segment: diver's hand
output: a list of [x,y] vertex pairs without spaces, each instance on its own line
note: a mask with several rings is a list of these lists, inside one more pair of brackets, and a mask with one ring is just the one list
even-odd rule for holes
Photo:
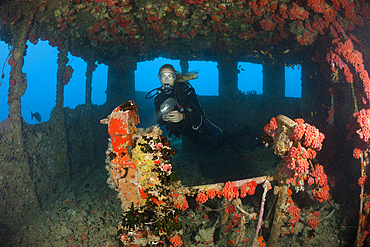
[[162,117],[163,121],[168,122],[169,120],[169,113],[165,114],[163,114]]
[[168,121],[172,122],[173,123],[177,123],[184,119],[184,117],[183,113],[181,113],[178,111],[170,111],[172,112],[168,113]]

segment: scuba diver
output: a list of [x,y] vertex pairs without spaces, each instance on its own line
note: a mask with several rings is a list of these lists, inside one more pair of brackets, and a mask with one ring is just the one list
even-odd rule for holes
[[[231,135],[225,134],[223,130],[206,117],[203,109],[200,105],[195,91],[188,81],[194,79],[198,78],[198,72],[191,72],[184,74],[176,72],[173,66],[169,64],[165,64],[160,68],[158,76],[162,86],[152,90],[147,94],[146,99],[156,96],[154,101],[156,112],[158,125],[165,125],[170,137],[173,135],[179,137],[182,135],[204,148],[214,150],[225,144],[238,144],[233,142],[234,137],[244,134],[248,134],[253,139],[257,140],[258,135],[253,129],[249,127]],[[154,95],[151,92],[158,90]]]

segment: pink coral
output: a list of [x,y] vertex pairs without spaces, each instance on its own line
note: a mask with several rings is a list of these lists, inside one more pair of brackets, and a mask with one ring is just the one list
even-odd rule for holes
[[160,166],[161,171],[165,172],[166,174],[167,172],[168,177],[172,172],[172,168],[171,164],[168,164],[162,163]]
[[227,207],[226,206],[225,212],[228,214],[233,214],[234,213],[236,209],[234,205],[232,204],[230,205]]
[[[327,175],[324,173],[324,169],[322,165],[316,164],[315,169],[310,171],[309,175],[313,178],[314,178],[315,182],[318,186],[318,188],[312,189],[311,192],[313,197],[316,201],[321,202],[325,200],[328,200],[330,196],[329,192],[329,188],[327,179]],[[309,182],[312,182],[311,178]]]
[[370,123],[370,109],[363,109],[359,112],[358,111],[357,119],[357,123],[361,126],[359,127],[368,126]]
[[310,148],[308,148],[307,151],[307,158],[310,159],[314,159],[315,158],[317,153],[316,152],[314,149]]
[[262,19],[259,23],[260,23],[260,25],[264,31],[270,31],[274,29],[276,24],[276,23],[271,20],[270,19],[266,17],[267,18]]
[[305,125],[302,123],[297,124],[294,128],[293,131],[293,133],[289,136],[294,140],[298,140],[302,139],[303,136],[305,132]]
[[276,118],[273,117],[270,121],[270,123],[265,125],[264,130],[267,134],[273,137],[276,136],[276,131],[278,128],[278,126]]
[[360,139],[363,139],[366,143],[370,138],[370,127],[368,126],[363,126],[363,127],[355,132],[359,135]]
[[240,197],[244,198],[247,195],[254,195],[256,187],[257,187],[257,183],[254,181],[250,181],[252,182],[245,183],[240,186]]
[[358,184],[359,186],[363,186],[365,184],[366,180],[366,177],[368,176],[363,176],[358,179]]
[[370,138],[370,109],[363,109],[357,113],[354,113],[351,119],[355,120],[353,121],[350,120],[351,127],[358,130],[356,130],[354,131],[358,134],[359,138],[365,142],[367,142]]
[[232,182],[228,181],[229,182],[226,182],[224,187],[221,193],[222,193],[223,196],[230,201],[234,198],[237,198],[239,195],[238,188],[235,186],[234,186]]
[[297,164],[296,171],[299,174],[305,174],[308,170],[309,166],[309,162],[308,164],[307,159],[298,159],[296,163]]
[[168,240],[173,244],[171,246],[175,247],[179,247],[183,245],[183,241],[182,241],[180,236],[178,235],[176,235],[172,237]]
[[290,214],[291,215],[291,219],[290,219],[289,223],[297,223],[299,221],[300,213],[301,210],[296,206],[294,205],[290,205],[287,209],[287,210]]
[[210,189],[212,190],[208,190],[206,193],[206,195],[207,195],[209,199],[213,199],[218,193],[215,189]]
[[[342,57],[347,66],[352,65],[355,71],[358,75],[362,83],[363,89],[365,96],[364,101],[369,104],[370,99],[370,79],[368,74],[364,67],[362,55],[359,51],[355,50],[351,38],[347,38],[345,42],[340,42],[339,38],[334,40],[333,41],[333,45],[336,45],[334,52]],[[353,82],[353,77],[352,73],[349,68],[345,68],[345,74],[347,82]],[[338,28],[341,27],[337,23]]]
[[308,223],[308,224],[311,228],[313,230],[317,227],[318,223],[316,219],[313,218],[309,220]]
[[292,6],[289,10],[288,8],[288,12],[290,19],[295,20],[293,19],[298,19],[302,20],[306,19],[309,15],[309,14],[304,8],[300,7],[295,3],[293,2]]
[[310,156],[306,149],[303,147],[296,147],[292,146],[288,151],[288,155],[284,158],[286,161],[286,167],[290,169],[293,173],[293,176],[302,178],[303,175],[306,174],[309,168],[309,164],[307,160]]
[[323,186],[327,185],[327,176],[324,171],[324,167],[321,165],[317,164],[315,167],[315,169],[311,170],[312,171],[308,174],[311,176],[314,178],[315,178],[315,183],[319,185],[321,187],[325,187]]
[[364,152],[366,148],[366,146],[359,144],[361,145],[358,145],[354,148],[353,153],[353,157],[356,159],[360,159]]
[[74,71],[74,70],[69,64],[66,68],[64,73],[63,76],[65,80],[65,85],[67,85],[71,78]]
[[307,147],[310,147],[315,149],[319,151],[322,147],[322,142],[325,137],[325,135],[318,130],[315,126],[312,126],[308,124],[306,124],[306,130],[305,132],[303,145]]
[[308,225],[311,226],[312,231],[313,230],[317,227],[318,223],[318,219],[319,221],[321,217],[321,215],[319,211],[317,211],[313,212],[310,216],[309,214],[308,220],[309,218]]
[[311,192],[315,200],[319,202],[323,202],[324,200],[328,200],[330,196],[329,191],[329,186],[326,184],[324,187],[316,189],[311,190]]
[[314,178],[310,177],[308,179],[308,184],[310,185],[314,184],[315,181]]
[[203,191],[199,193],[198,194],[196,198],[196,201],[201,204],[205,203],[208,199],[207,195],[205,195]]
[[301,148],[299,148],[292,146],[288,151],[289,158],[294,159],[294,158],[298,158],[298,157],[301,153]]
[[184,197],[183,203],[181,209],[181,210],[185,211],[188,207],[189,209],[189,206],[185,196]]
[[306,148],[302,147],[302,146],[298,148],[293,146],[288,150],[288,152],[289,156],[287,157],[292,158],[308,158],[308,156],[309,156],[307,151]]

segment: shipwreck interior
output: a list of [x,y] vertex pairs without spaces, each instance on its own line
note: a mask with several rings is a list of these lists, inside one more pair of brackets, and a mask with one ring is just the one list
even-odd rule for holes
[[[197,189],[188,199],[191,212],[185,212],[183,226],[193,233],[181,229],[183,246],[360,246],[367,243],[369,204],[367,174],[370,128],[370,81],[367,70],[370,65],[370,2],[363,0],[164,0],[0,0],[0,39],[10,45],[8,63],[11,67],[10,74],[1,76],[9,78],[8,106],[9,110],[8,118],[0,122],[0,246],[141,246],[131,239],[125,243],[123,233],[116,230],[122,217],[121,201],[116,192],[107,185],[108,174],[106,167],[109,139],[107,125],[101,124],[115,108],[132,99],[138,107],[139,128],[147,128],[155,124],[152,117],[155,112],[153,100],[145,100],[145,94],[135,91],[135,71],[138,62],[151,61],[158,57],[180,60],[182,73],[188,73],[188,61],[212,61],[218,63],[219,83],[219,96],[199,96],[199,100],[207,115],[226,131],[233,132],[248,124],[261,136],[272,128],[271,119],[281,114],[291,119],[301,119],[320,130],[326,136],[309,168],[319,164],[325,168],[330,195],[319,202],[311,199],[315,190],[307,189],[303,196],[303,186],[298,183],[289,188],[275,169],[289,154],[276,151],[276,145],[264,142],[258,146],[246,138],[247,151],[227,145],[216,152],[200,149],[186,139],[171,139],[173,149],[179,152],[171,159],[183,185]],[[49,121],[31,125],[24,122],[21,115],[21,99],[27,89],[27,75],[22,70],[27,41],[36,44],[40,40],[48,41],[51,46],[58,48],[58,70],[55,76],[56,100]],[[267,187],[258,186],[253,199],[244,199],[236,208],[247,213],[238,221],[232,214],[210,213],[202,206],[197,206],[196,193],[207,184],[223,184],[229,181],[262,177],[276,187],[267,193]],[[72,67],[68,65],[67,53],[83,58],[87,65],[85,103],[73,109],[64,106],[64,88],[73,74]],[[238,89],[238,62],[251,62],[263,65],[263,94],[243,94]],[[107,99],[104,105],[91,104],[92,78],[97,63],[108,65]],[[285,98],[285,66],[301,65],[302,98]],[[301,212],[301,223],[292,224],[289,217],[278,218],[279,213],[288,210],[287,198],[292,198]],[[205,204],[210,208],[228,208],[232,204],[226,200]],[[162,240],[163,246],[182,246],[168,233],[169,240]],[[322,214],[308,219],[302,212],[311,213],[316,210]],[[255,212],[258,216],[255,220],[243,218]],[[301,181],[306,180],[311,171],[305,171]],[[309,222],[313,218],[318,220],[314,228]],[[188,221],[198,222],[194,227]],[[203,228],[212,230],[205,233]]]

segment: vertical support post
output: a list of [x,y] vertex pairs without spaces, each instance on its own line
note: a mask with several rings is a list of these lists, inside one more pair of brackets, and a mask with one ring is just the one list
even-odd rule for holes
[[56,108],[61,109],[63,108],[64,102],[64,93],[65,79],[64,74],[66,70],[66,65],[68,61],[67,55],[68,53],[66,49],[64,49],[59,52],[58,57],[57,64],[58,62],[57,77],[57,81],[56,100]]
[[87,106],[91,106],[92,100],[92,83],[93,71],[95,71],[96,66],[94,61],[89,60],[87,63],[86,76],[86,80],[85,97],[85,103]]
[[[31,22],[30,21],[31,16],[24,15],[22,20],[16,23],[11,27],[12,43],[13,48],[12,55],[9,59],[11,66],[8,97],[10,128],[6,130],[5,134],[6,138],[1,138],[8,150],[4,154],[4,158],[0,159],[0,167],[3,183],[7,185],[0,201],[0,221],[5,229],[11,234],[18,231],[24,220],[26,214],[34,214],[33,210],[37,210],[39,206],[37,195],[35,191],[35,187],[32,178],[31,168],[25,151],[25,140],[22,134],[23,128],[23,121],[21,113],[21,98],[24,94],[27,87],[27,83],[26,74],[21,71],[24,63],[24,56],[26,53],[26,43]],[[4,247],[5,240],[0,238],[0,243]]]
[[237,61],[235,60],[228,60],[224,59],[226,60],[220,60],[218,61],[219,81],[219,93],[220,97],[224,98],[227,97],[234,95],[238,92],[238,78]]
[[13,50],[12,55],[9,59],[11,61],[11,68],[9,82],[8,100],[9,110],[9,117],[13,125],[15,136],[15,145],[21,145],[22,134],[21,133],[21,125],[22,121],[21,110],[21,98],[24,94],[27,86],[26,74],[22,72],[22,68],[24,63],[24,57],[26,49],[26,45],[27,39],[25,39],[27,32],[28,28],[18,27],[16,30],[14,27],[14,34],[12,42],[13,46]]
[[280,185],[282,186],[277,186],[274,188],[274,192],[278,193],[278,197],[275,208],[274,217],[271,229],[269,238],[267,244],[268,247],[276,246],[278,238],[280,234],[280,229],[283,223],[283,215],[285,215],[281,212],[283,211],[283,207],[286,205],[286,201],[288,197],[288,193],[287,189],[288,189],[287,185]]
[[[73,73],[69,70],[73,68],[67,66],[68,60],[67,56],[68,52],[66,48],[59,51],[57,63],[58,63],[57,74],[56,102],[56,106],[54,108],[51,113],[50,120],[48,120],[52,123],[57,123],[58,127],[55,131],[54,135],[59,137],[62,140],[67,140],[67,136],[66,125],[67,125],[63,107],[64,107],[64,87],[68,82]],[[55,147],[57,147],[60,152],[60,158],[57,165],[62,164],[66,166],[66,174],[68,174],[68,179],[71,179],[71,165],[68,159],[68,149],[67,142],[59,142],[55,143]]]
[[122,63],[118,64],[110,65],[108,69],[107,95],[107,104],[110,106],[116,106],[135,98],[135,70],[137,69],[137,65],[136,61],[125,61],[126,63]]
[[282,100],[285,96],[285,68],[284,64],[264,64],[263,67],[263,92],[264,96],[270,100],[270,102],[273,102],[277,100]]
[[92,125],[93,121],[91,121],[93,116],[92,107],[91,108],[92,100],[92,83],[93,71],[94,73],[96,67],[95,62],[94,60],[89,59],[87,62],[87,66],[85,75],[86,75],[85,98],[85,103],[86,111],[85,111],[81,114],[83,118],[87,120],[86,124],[87,132],[85,136],[86,140],[87,140],[85,145],[84,146],[86,150],[86,152],[90,154],[85,158],[86,164],[88,164],[85,169],[95,169],[91,167],[94,163],[95,155],[94,148],[96,140],[94,139],[93,134],[94,133]]
[[182,73],[184,74],[189,72],[189,65],[188,60],[180,60],[181,73]]

